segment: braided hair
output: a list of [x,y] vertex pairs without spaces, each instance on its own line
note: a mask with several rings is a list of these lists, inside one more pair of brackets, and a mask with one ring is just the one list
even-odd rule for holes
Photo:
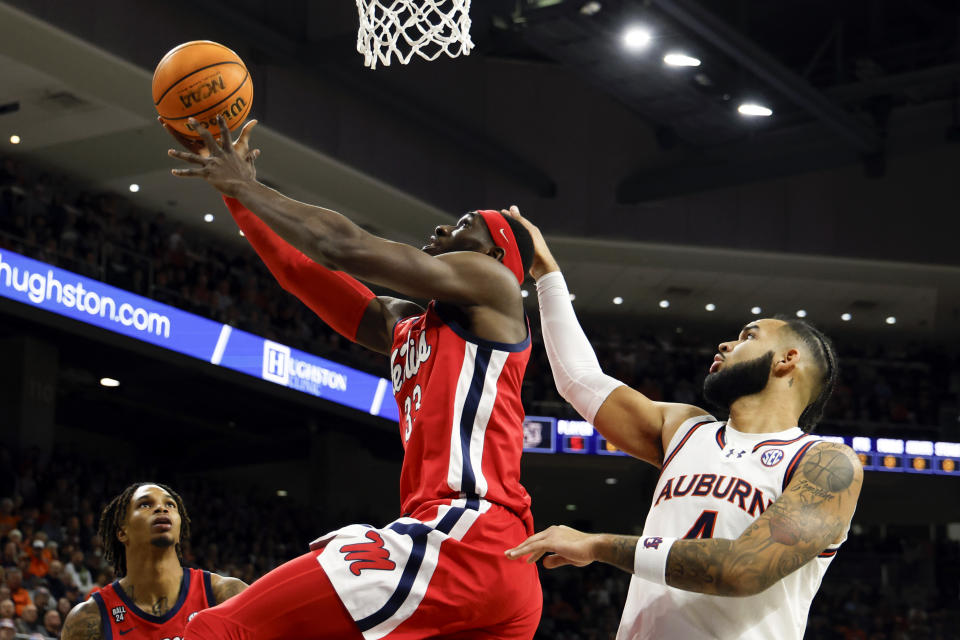
[[112,565],[118,578],[126,576],[126,554],[124,544],[118,539],[117,534],[125,523],[131,498],[136,490],[142,486],[149,485],[158,486],[169,494],[174,500],[181,518],[180,540],[176,544],[176,551],[178,558],[182,563],[182,543],[189,540],[190,530],[190,519],[182,499],[177,493],[165,485],[157,482],[138,482],[130,485],[122,492],[111,500],[104,509],[100,517],[98,533],[104,547],[104,559]]
[[798,426],[805,432],[812,432],[822,417],[824,409],[836,386],[839,372],[838,358],[832,341],[825,335],[808,322],[794,318],[778,318],[786,323],[785,329],[790,330],[809,350],[822,374],[821,378],[818,382],[820,386],[816,398],[808,404],[802,413],[798,421]]

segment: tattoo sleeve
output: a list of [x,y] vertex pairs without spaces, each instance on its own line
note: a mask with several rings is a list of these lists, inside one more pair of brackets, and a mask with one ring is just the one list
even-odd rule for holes
[[64,623],[61,636],[61,640],[103,640],[103,633],[99,608],[92,599],[75,607],[68,615]]
[[634,536],[605,535],[597,548],[597,560],[612,565],[632,574],[634,570],[634,558],[639,538]]
[[219,578],[212,586],[216,604],[220,604],[232,597],[240,593],[249,586],[240,579],[218,576]]
[[841,444],[823,443],[815,446],[805,455],[797,472],[784,493],[736,539],[677,540],[672,547],[667,561],[666,580],[668,585],[685,590],[715,595],[746,596],[759,593],[813,559],[827,547],[840,539],[853,516],[863,477],[862,467],[852,450]]

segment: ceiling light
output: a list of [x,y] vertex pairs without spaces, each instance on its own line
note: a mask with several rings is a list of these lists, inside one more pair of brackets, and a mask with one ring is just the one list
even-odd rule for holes
[[240,237],[245,237],[245,232],[244,234],[243,230],[238,230],[238,233]]
[[650,31],[642,27],[631,27],[624,32],[623,39],[624,46],[631,50],[638,51],[646,48],[649,44],[652,38]]
[[214,219],[214,215],[210,213],[206,213],[203,218],[205,222],[209,223],[213,221]]
[[796,311],[796,316],[800,318],[804,318],[808,315],[807,314],[806,310],[802,309],[800,309]]
[[582,15],[591,16],[595,15],[601,11],[602,7],[601,3],[594,0],[587,2],[580,8],[580,12]]
[[887,324],[891,325],[896,324],[897,320],[894,316],[890,316],[885,319],[886,324]]
[[621,305],[624,301],[622,297],[618,296],[617,296],[612,299],[613,304],[617,305]]
[[529,295],[529,291],[523,289],[522,288],[521,293],[522,298],[527,298]]
[[762,308],[758,306],[755,306],[751,308],[751,313],[754,315],[758,315],[762,312]]
[[576,294],[572,293],[570,293],[569,295],[569,299],[572,303],[576,298]]
[[102,377],[99,382],[102,386],[107,387],[118,387],[120,383],[115,379],[107,377]]
[[605,480],[605,484],[609,485],[613,485],[617,484],[618,480],[617,478],[613,477],[607,477]]
[[707,303],[705,306],[705,310],[709,312],[711,312],[715,310],[716,309],[716,305],[712,303]]
[[664,299],[659,301],[659,307],[664,309],[669,308],[670,304],[669,300]]
[[695,67],[700,66],[701,61],[697,58],[680,53],[667,53],[663,59],[664,63],[671,66],[686,67]]
[[275,494],[279,497],[287,497],[288,495],[288,491],[283,489],[278,489]]
[[841,316],[841,320],[846,322],[852,320],[852,315],[849,313],[843,313]]
[[767,117],[772,115],[772,110],[765,106],[754,103],[742,103],[738,108],[739,113],[745,116],[752,116]]
[[137,183],[133,183],[129,185],[129,191],[133,193],[137,193],[140,189],[140,187]]
[[11,144],[18,144],[22,141],[19,135],[14,134],[10,136],[9,140]]
[[577,505],[573,504],[567,504],[566,506],[566,510],[569,511],[576,511],[577,507]]

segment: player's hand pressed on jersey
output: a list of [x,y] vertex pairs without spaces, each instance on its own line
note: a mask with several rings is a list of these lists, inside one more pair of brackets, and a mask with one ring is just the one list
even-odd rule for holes
[[502,214],[513,218],[522,224],[529,232],[533,240],[534,256],[529,272],[534,279],[538,279],[545,274],[560,270],[558,264],[552,255],[541,232],[537,226],[521,215],[518,207],[514,205],[508,210],[501,210]]
[[507,557],[511,559],[521,558],[525,556],[528,563],[535,563],[547,553],[551,554],[543,558],[543,566],[550,569],[568,565],[582,567],[598,559],[595,555],[595,546],[598,536],[581,532],[571,528],[562,526],[552,526],[539,533],[533,535],[516,547],[506,551]]
[[[222,132],[220,144],[215,140],[211,132],[196,121],[191,119],[202,137],[203,148],[195,153],[170,149],[167,155],[195,165],[195,167],[172,170],[173,175],[180,177],[201,177],[222,193],[229,196],[236,196],[242,184],[256,181],[256,173],[254,161],[259,156],[259,150],[249,150],[249,137],[251,129],[257,124],[257,120],[251,120],[245,124],[237,141],[232,141],[223,116],[218,116],[218,124]],[[188,144],[189,139],[185,139],[171,131],[176,139],[190,148],[192,141]]]

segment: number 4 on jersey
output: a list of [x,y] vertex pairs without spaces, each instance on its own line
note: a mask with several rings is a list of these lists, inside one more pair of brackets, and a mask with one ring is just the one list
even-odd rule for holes
[[706,539],[712,538],[716,522],[718,512],[713,510],[704,510],[684,537],[684,539],[695,539],[699,538]]

